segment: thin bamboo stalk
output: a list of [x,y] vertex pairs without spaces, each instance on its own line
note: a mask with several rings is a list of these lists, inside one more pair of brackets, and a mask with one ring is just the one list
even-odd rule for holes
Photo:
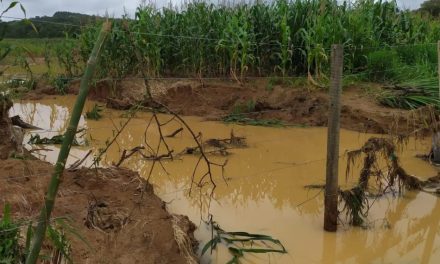
[[69,155],[71,146],[77,130],[78,125],[85,103],[90,88],[89,84],[93,76],[102,46],[111,28],[111,23],[107,21],[103,24],[102,29],[96,41],[93,49],[88,61],[81,83],[80,90],[73,109],[68,127],[64,136],[64,138],[55,167],[54,172],[51,178],[45,198],[44,204],[41,210],[39,218],[39,223],[37,226],[29,254],[26,260],[26,264],[34,264],[37,262],[40,250],[45,237],[46,230],[50,220],[51,214],[54,208],[55,200],[61,180],[67,159]]

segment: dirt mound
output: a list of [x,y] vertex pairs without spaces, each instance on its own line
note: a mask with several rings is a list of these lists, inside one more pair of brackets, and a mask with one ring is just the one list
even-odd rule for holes
[[[326,126],[328,118],[329,97],[326,91],[320,90],[311,90],[306,86],[270,85],[267,80],[250,82],[240,85],[233,81],[213,80],[194,81],[152,80],[149,83],[153,95],[156,99],[165,104],[172,110],[183,115],[203,116],[210,120],[220,120],[233,113],[239,112],[248,118],[257,119],[277,119],[291,125],[310,126]],[[344,88],[342,98],[341,127],[347,129],[363,132],[380,133],[386,133],[391,129],[391,125],[398,119],[399,128],[404,129],[404,125],[408,123],[407,111],[380,106],[373,97],[368,95],[359,87]],[[106,103],[107,107],[124,110],[128,109],[143,98],[146,88],[143,80],[136,78],[128,78],[124,80],[112,81],[106,80],[98,81],[90,91],[89,98],[95,100]],[[52,94],[52,90],[46,87],[27,95],[26,99],[39,99],[42,94]],[[79,89],[79,80],[70,84],[68,93],[77,94]]]
[[[322,91],[309,91],[305,88],[297,89],[277,86],[270,90],[265,89],[265,85],[260,83],[248,84],[243,87],[230,83],[215,83],[195,83],[171,87],[158,99],[178,113],[185,115],[194,115],[208,117],[213,120],[219,120],[232,113],[236,112],[241,107],[242,114],[249,118],[258,119],[277,119],[293,125],[318,126],[326,126],[328,121],[329,95]],[[397,115],[402,115],[404,110],[391,109],[380,106],[373,99],[366,96],[360,96],[361,90],[354,87],[344,91],[342,99],[341,122],[342,128],[364,132],[385,133],[390,129],[390,125]],[[400,122],[405,123],[404,117]]]
[[[67,233],[72,243],[72,254],[74,263],[195,263],[192,248],[195,242],[192,233],[196,227],[184,216],[172,216],[165,210],[165,205],[154,193],[152,187],[141,180],[137,174],[128,170],[111,168],[94,170],[82,169],[76,172],[65,172],[56,203],[53,217],[67,217],[72,220],[73,226],[91,246],[90,248],[75,236]],[[0,192],[2,196],[0,207],[7,203],[11,204],[15,219],[35,219],[41,206],[48,181],[53,170],[53,165],[37,160],[2,160],[0,164]],[[181,230],[177,242],[175,237],[176,230]],[[186,247],[182,247],[182,238],[186,243]]]

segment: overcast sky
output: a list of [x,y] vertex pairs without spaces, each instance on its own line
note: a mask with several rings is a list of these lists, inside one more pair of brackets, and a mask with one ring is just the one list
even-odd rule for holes
[[[124,7],[128,12],[132,16],[140,1],[141,0],[21,0],[27,11],[28,17],[41,16],[46,15],[50,16],[57,11],[66,11],[90,14],[95,14],[102,15],[106,13],[106,11],[112,16],[119,16],[124,13]],[[413,9],[418,8],[424,0],[397,0],[401,7]],[[20,13],[19,8],[17,8],[7,13],[6,16],[17,17],[23,17],[22,13]],[[169,0],[155,0],[157,6],[162,6],[168,4]],[[175,4],[180,4],[182,0],[171,0]],[[4,6],[11,2],[3,0],[3,6]]]

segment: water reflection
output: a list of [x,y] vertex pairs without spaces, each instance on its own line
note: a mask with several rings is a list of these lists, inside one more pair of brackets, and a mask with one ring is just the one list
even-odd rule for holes
[[[321,263],[434,263],[440,262],[439,241],[440,201],[435,197],[425,193],[408,193],[402,198],[391,197],[379,200],[372,209],[369,220],[375,223],[374,227],[368,230],[344,227],[336,235],[322,232],[323,202],[322,195],[315,196],[319,190],[306,190],[304,185],[324,183],[325,165],[326,130],[321,128],[292,128],[286,129],[236,126],[202,121],[198,118],[188,116],[187,121],[196,131],[202,131],[205,138],[228,138],[231,128],[238,135],[247,137],[249,148],[232,150],[225,173],[229,181],[225,184],[218,173],[218,184],[210,210],[216,220],[224,229],[234,231],[246,231],[269,234],[280,239],[289,251],[289,255],[272,254],[249,257],[246,263]],[[180,160],[163,162],[167,173],[158,166],[154,168],[152,179],[156,191],[163,200],[169,203],[168,207],[172,212],[187,215],[197,224],[201,224],[200,201],[198,196],[188,196],[188,186],[197,158],[192,156],[185,156]],[[16,103],[11,114],[20,114],[25,121],[48,130],[39,133],[49,136],[65,131],[67,118],[74,99],[68,96],[36,102]],[[121,151],[144,144],[145,127],[151,115],[139,112],[104,158],[104,165],[119,161]],[[97,121],[81,119],[80,126],[88,129],[82,140],[89,142],[91,147],[97,149],[104,146],[107,139],[112,138],[116,125],[123,121],[120,111],[105,110],[104,119]],[[429,148],[429,142],[416,142],[412,140],[405,151],[400,154],[402,163],[406,170],[421,177],[429,177],[437,174],[437,170],[412,156]],[[359,148],[370,135],[346,131],[341,131],[341,151]],[[126,161],[123,165],[136,171],[145,176],[149,174],[152,163],[136,157]],[[189,135],[184,133],[170,140],[170,144],[177,152],[193,144]],[[230,259],[226,249],[221,249],[215,256],[203,258],[202,263],[225,263]],[[202,224],[196,234],[202,244],[210,239],[210,233]],[[345,183],[345,159],[340,160],[340,183],[349,186],[354,177]],[[58,153],[58,147],[50,147],[53,152],[41,151],[48,161],[54,162]],[[88,151],[89,147],[73,148],[72,154],[79,159]],[[146,137],[154,142],[157,138],[157,130],[151,128]],[[173,132],[180,125],[173,124],[163,129],[166,134]],[[391,228],[386,228],[382,218],[386,218]],[[356,175],[360,172],[357,166],[352,175]],[[94,103],[88,103],[85,108],[90,109]],[[159,116],[164,121],[168,120],[168,116]],[[210,201],[204,196],[203,205]],[[70,157],[69,162],[74,162],[76,158]]]

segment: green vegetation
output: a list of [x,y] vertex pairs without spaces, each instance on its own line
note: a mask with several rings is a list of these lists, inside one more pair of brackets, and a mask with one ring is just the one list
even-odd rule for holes
[[[27,223],[23,221],[13,221],[11,213],[11,209],[9,204],[5,204],[3,211],[3,216],[0,220],[0,263],[7,264],[24,263],[26,257],[29,252],[31,240],[34,234],[32,222]],[[62,219],[56,219],[55,224],[50,225],[46,234],[48,243],[45,252],[40,257],[42,260],[55,261],[50,263],[72,263],[70,256],[70,244],[65,234],[64,230],[66,230],[78,238],[83,240],[81,236],[68,224]],[[20,234],[22,229],[27,230],[24,237]]]
[[[121,20],[115,22],[110,40],[104,50],[106,55],[100,66],[103,76],[119,77],[137,73],[138,64],[131,47],[135,44],[141,51],[147,62],[149,76],[229,76],[240,79],[250,76],[269,76],[273,75],[292,76],[308,74],[317,79],[328,76],[330,46],[335,43],[343,43],[345,47],[345,72],[350,74],[371,71],[380,63],[380,55],[374,52],[389,53],[383,59],[387,64],[389,57],[396,57],[395,61],[390,61],[394,66],[409,65],[409,60],[400,57],[405,50],[392,51],[397,46],[423,44],[436,42],[440,34],[440,24],[436,21],[423,18],[420,14],[399,10],[395,2],[368,1],[358,1],[350,7],[346,4],[337,5],[335,1],[326,0],[296,1],[279,0],[268,4],[258,2],[250,5],[244,4],[231,6],[215,5],[197,2],[188,4],[183,9],[169,8],[157,10],[150,6],[139,6],[134,20]],[[90,27],[83,30],[79,37],[78,47],[80,54],[88,54],[98,31],[98,27]],[[135,42],[128,41],[132,38],[127,31],[133,32]],[[430,45],[430,52],[435,49],[435,45]]]
[[[426,73],[430,73],[437,63],[435,42],[440,38],[440,23],[415,12],[399,10],[395,1],[356,1],[350,6],[346,3],[340,4],[330,0],[291,1],[278,0],[270,3],[257,2],[253,4],[215,5],[202,2],[189,3],[179,8],[174,7],[159,9],[149,5],[138,6],[134,19],[123,18],[114,21],[111,35],[103,50],[103,59],[98,67],[98,77],[122,78],[138,74],[140,65],[133,50],[138,49],[146,62],[148,76],[209,77],[230,77],[242,80],[250,76],[306,76],[325,83],[329,73],[329,58],[331,44],[343,43],[345,48],[345,75],[357,75],[363,80],[385,81],[397,79],[405,68],[420,66]],[[24,43],[30,40],[24,40],[22,45],[33,54],[42,55],[50,66],[50,58],[55,56],[64,74],[69,77],[78,76],[83,70],[98,33],[102,19],[74,14],[63,16],[57,12],[53,17],[57,22],[78,25],[55,29],[66,34],[56,36],[65,38],[54,41],[43,41],[34,47]],[[48,19],[37,18],[31,20],[38,29],[40,22]],[[43,28],[50,28],[52,24],[46,23]],[[59,20],[62,16],[71,22]],[[85,24],[90,26],[81,28],[77,26]],[[74,27],[78,31],[68,31]],[[4,45],[13,46],[11,42]],[[414,72],[410,68],[406,72]]]
[[103,110],[103,106],[101,106],[97,104],[95,104],[93,108],[90,111],[86,112],[86,117],[87,119],[98,120],[102,118],[102,114],[101,113]]
[[274,252],[283,254],[288,253],[280,241],[271,237],[271,236],[259,234],[253,234],[245,232],[227,232],[220,228],[218,224],[214,222],[211,223],[213,237],[210,241],[206,243],[202,250],[202,256],[210,249],[215,250],[218,244],[225,243],[228,247],[229,252],[232,254],[232,258],[227,264],[241,264],[240,259],[244,257],[245,253],[261,254]]
[[[32,134],[28,142],[28,144],[39,145],[58,145],[62,144],[64,139],[64,135],[57,135],[50,138],[45,137],[41,138],[42,137],[38,134]],[[72,143],[72,146],[79,146],[79,144],[77,140],[75,138]]]
[[[330,71],[329,66],[330,48],[332,44],[340,43],[344,44],[344,78],[352,82],[379,82],[393,85],[419,79],[429,79],[437,76],[437,56],[436,43],[440,36],[440,22],[425,13],[400,10],[395,1],[375,1],[371,0],[353,1],[351,5],[330,0],[277,0],[269,3],[257,2],[250,4],[217,5],[196,1],[182,6],[157,9],[151,5],[139,5],[133,18],[114,19],[108,43],[104,43],[102,59],[97,66],[96,78],[111,78],[118,79],[139,75],[141,66],[148,77],[228,77],[242,82],[251,77],[270,77],[267,88],[270,92],[277,83],[289,84],[299,77],[319,87],[328,87]],[[43,39],[33,43],[31,39],[7,40],[0,45],[0,55],[5,54],[6,61],[12,65],[7,71],[13,75],[18,68],[26,70],[28,78],[44,72],[62,95],[70,79],[80,76],[84,69],[102,23],[101,18],[74,14],[56,13],[53,17],[55,24],[47,23],[49,18],[30,19],[38,29],[66,24],[63,28],[55,28],[64,35],[57,35],[58,39]],[[419,86],[420,96],[435,96],[433,91],[424,91],[424,86]],[[412,103],[392,103],[387,97],[384,104],[401,107]],[[145,63],[141,63],[133,50],[138,50]],[[34,56],[44,59],[44,63],[34,63]],[[421,104],[437,102],[434,100],[421,100]],[[237,109],[239,113],[250,111]],[[78,25],[89,25],[82,28]],[[396,95],[390,92],[388,96]]]
[[431,15],[435,17],[438,17],[440,14],[440,1],[438,0],[426,0],[428,1],[423,2],[421,6],[420,11],[429,13]]
[[11,212],[10,205],[6,204],[3,210],[3,217],[0,221],[0,263],[18,263],[23,260],[21,256],[23,253],[20,247],[19,243],[19,239],[20,233],[19,224],[13,222],[11,216]]
[[408,82],[400,84],[394,85],[391,89],[387,89],[384,94],[380,98],[380,102],[383,104],[391,107],[409,109],[415,109],[422,106],[431,105],[435,106],[440,107],[439,89],[438,78],[431,78],[429,79],[418,79]]
[[52,16],[37,17],[27,20],[4,22],[0,23],[0,29],[5,31],[5,38],[60,38],[64,37],[66,33],[70,35],[75,35],[80,31],[78,26],[85,26],[96,22],[100,18],[96,16],[91,16],[83,14],[67,12],[57,12]]

